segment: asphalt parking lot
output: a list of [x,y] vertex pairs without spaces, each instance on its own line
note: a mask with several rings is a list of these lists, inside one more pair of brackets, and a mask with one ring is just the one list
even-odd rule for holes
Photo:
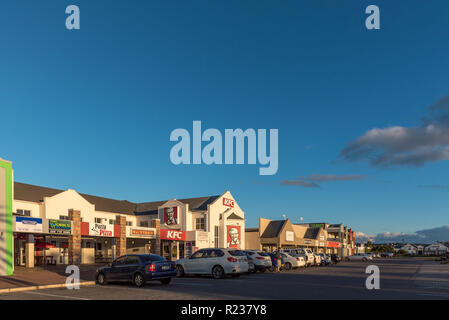
[[[158,282],[150,283],[144,288],[137,288],[130,284],[110,284],[106,286],[90,286],[82,287],[78,290],[69,290],[64,288],[1,294],[0,299],[23,299],[34,300],[45,299],[94,300],[98,299],[105,300],[123,299],[142,300],[173,299],[253,299],[257,300],[266,299],[413,299],[449,299],[449,265],[441,265],[434,261],[419,259],[380,259],[368,262],[342,262],[336,266],[318,267],[271,273],[244,275],[238,278],[229,278],[218,280],[206,277],[187,277],[174,279],[170,285],[164,286]],[[377,265],[380,269],[380,290],[366,290],[365,281],[368,276],[365,272],[366,267],[372,264]]]

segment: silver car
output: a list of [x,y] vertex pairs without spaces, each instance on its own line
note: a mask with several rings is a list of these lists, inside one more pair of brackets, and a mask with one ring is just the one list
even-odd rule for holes
[[206,249],[201,249],[192,254],[189,258],[176,260],[177,276],[180,277],[187,275],[211,275],[216,279],[224,278],[227,274],[236,277],[243,273],[247,273],[249,271],[249,267],[246,254],[240,250],[227,248],[210,248]]
[[271,268],[272,264],[271,259],[268,254],[261,252],[256,251],[258,250],[247,250],[243,251],[245,252],[250,260],[254,263],[256,271],[265,272],[266,270]]

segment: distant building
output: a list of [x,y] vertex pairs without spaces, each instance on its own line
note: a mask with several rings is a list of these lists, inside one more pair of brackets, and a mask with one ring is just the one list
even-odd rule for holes
[[366,248],[365,244],[361,243],[357,243],[359,244],[356,244],[356,253],[361,254],[365,253],[367,248]]
[[289,219],[283,220],[272,220],[259,218],[259,228],[247,228],[245,231],[245,247],[249,249],[269,251],[273,251],[280,247],[283,248],[308,248],[315,252],[320,252],[330,254],[338,254],[342,256],[352,255],[356,252],[355,241],[355,232],[342,224],[333,225],[326,223],[315,223],[293,224]]
[[435,243],[424,248],[424,254],[427,255],[441,255],[445,254],[449,252],[449,248],[443,244],[438,242]]
[[400,246],[400,250],[405,251],[409,254],[412,255],[416,255],[418,250],[414,245],[410,244],[406,244],[401,247]]

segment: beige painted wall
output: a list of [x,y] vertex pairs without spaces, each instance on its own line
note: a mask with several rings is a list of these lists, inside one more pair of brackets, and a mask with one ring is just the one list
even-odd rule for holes
[[261,245],[260,241],[259,232],[257,231],[252,231],[250,232],[245,232],[245,248],[248,250],[261,250]]

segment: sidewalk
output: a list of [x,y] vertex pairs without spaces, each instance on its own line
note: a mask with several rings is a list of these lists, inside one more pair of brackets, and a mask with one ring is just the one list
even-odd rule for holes
[[[53,285],[62,285],[66,283],[66,279],[69,274],[65,274],[66,266],[63,265],[54,266],[36,267],[32,269],[28,269],[23,267],[15,267],[13,276],[0,276],[0,291],[5,291],[5,289],[16,289],[30,287]],[[90,283],[95,280],[95,271],[98,265],[80,266],[80,283]],[[40,288],[30,288],[31,290]]]

